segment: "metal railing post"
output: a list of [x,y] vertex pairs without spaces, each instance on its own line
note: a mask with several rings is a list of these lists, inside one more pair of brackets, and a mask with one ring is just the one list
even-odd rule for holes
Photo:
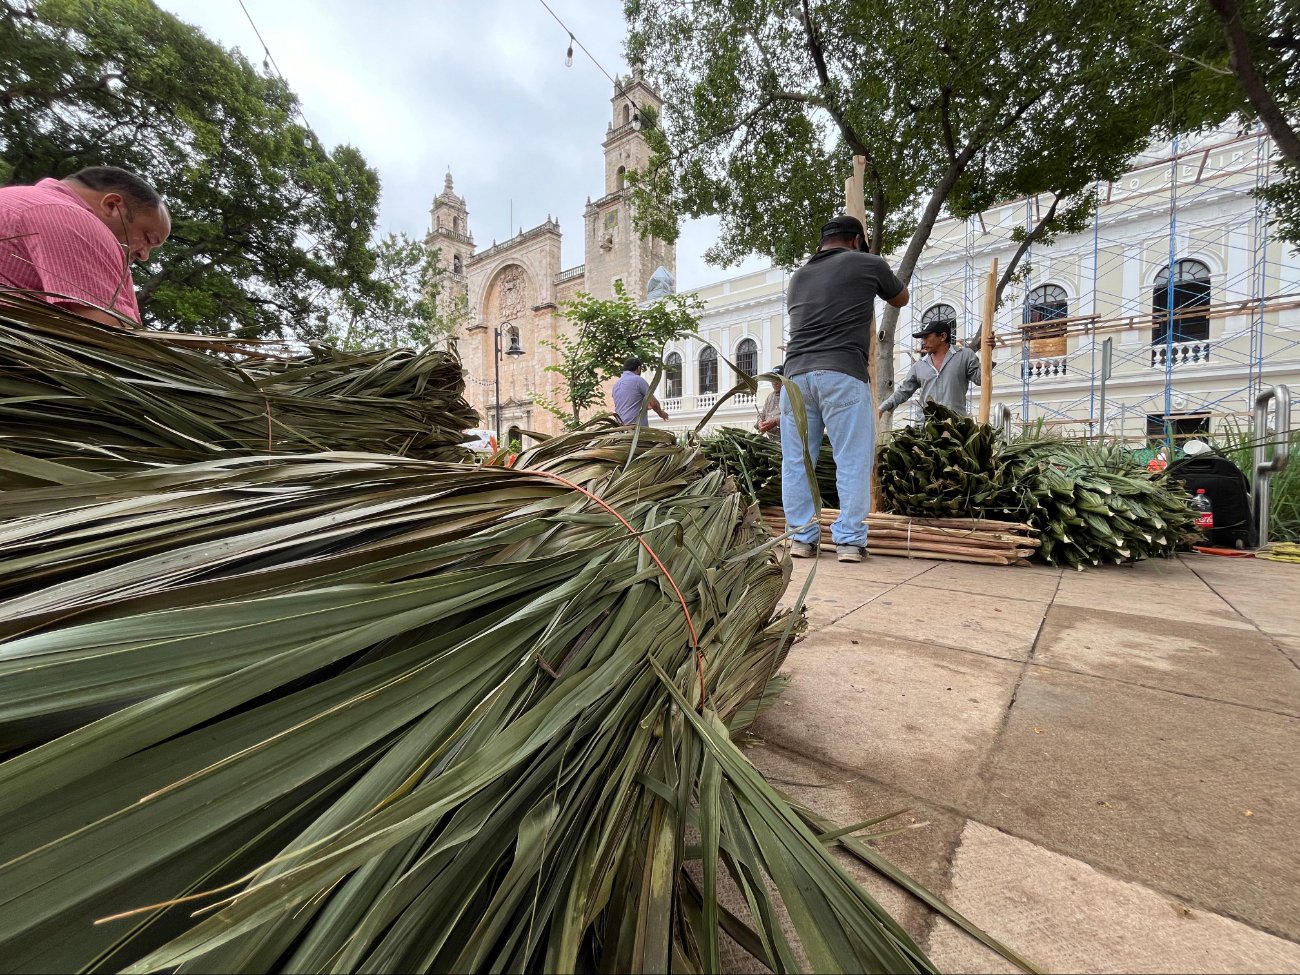
[[[1290,394],[1288,386],[1279,384],[1259,393],[1255,399],[1253,422],[1254,505],[1258,528],[1258,543],[1261,548],[1268,543],[1270,516],[1270,480],[1272,475],[1283,470],[1288,464],[1290,452]],[[1268,404],[1271,399],[1274,406],[1273,456],[1266,459]]]

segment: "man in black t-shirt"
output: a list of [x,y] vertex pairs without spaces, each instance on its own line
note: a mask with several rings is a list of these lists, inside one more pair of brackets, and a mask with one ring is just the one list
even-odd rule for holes
[[[829,435],[836,464],[841,513],[831,529],[839,561],[859,562],[865,553],[875,432],[875,414],[867,368],[876,296],[901,309],[909,300],[908,291],[881,257],[868,253],[862,223],[852,216],[838,216],[823,226],[819,251],[793,275],[786,293],[790,330],[784,366],[787,383],[796,383],[803,397],[807,421],[807,445],[815,463],[823,432]],[[782,473],[783,503],[788,526],[794,530],[792,554],[797,557],[815,557],[820,537],[819,513],[813,502],[801,439],[786,391],[782,396],[781,438],[784,446]]]

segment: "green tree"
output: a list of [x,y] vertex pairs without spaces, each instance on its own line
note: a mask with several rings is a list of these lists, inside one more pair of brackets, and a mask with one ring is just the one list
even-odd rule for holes
[[561,333],[555,341],[543,340],[559,354],[560,361],[545,368],[563,377],[568,402],[560,404],[539,396],[536,401],[571,429],[582,423],[582,413],[603,400],[602,384],[621,374],[623,361],[634,354],[648,363],[662,364],[663,347],[669,342],[696,334],[703,303],[697,296],[676,294],[646,306],[639,306],[619,283],[615,282],[615,298],[607,300],[598,299],[585,292],[562,304],[561,313],[573,326],[572,334]]
[[316,331],[328,342],[350,350],[370,348],[407,346],[416,348],[445,345],[469,317],[467,297],[453,288],[449,272],[441,265],[439,250],[429,248],[405,234],[388,234],[375,246],[375,269],[371,276],[336,297],[325,293]]
[[[1172,73],[1165,45],[1169,25],[1154,6],[1140,8],[1126,0],[864,0],[849,3],[812,0],[699,0],[688,5],[669,0],[627,0],[630,57],[662,91],[666,102],[663,123],[650,131],[656,156],[637,182],[636,198],[642,227],[670,240],[680,216],[721,215],[723,236],[706,257],[721,264],[755,252],[791,268],[816,241],[818,225],[843,208],[843,183],[855,154],[866,158],[865,204],[873,252],[899,254],[896,271],[909,280],[938,218],[946,214],[963,216],[1019,195],[1048,193],[1056,203],[1021,241],[1044,241],[1087,220],[1092,182],[1117,176],[1160,121]],[[882,397],[892,389],[895,309],[886,308],[881,320],[878,361]],[[1015,273],[1015,261],[1004,273],[1003,288]]]
[[296,97],[281,79],[259,71],[237,51],[228,51],[146,0],[0,0],[0,182],[27,183],[94,164],[119,165],[142,174],[167,197],[173,218],[173,238],[135,273],[143,317],[153,327],[282,336],[310,331],[329,295],[366,292],[376,256],[370,244],[380,192],[379,178],[355,149],[344,145],[328,152],[301,119]]
[[1192,81],[1195,103],[1207,106],[1219,120],[1235,114],[1260,120],[1276,146],[1279,169],[1278,178],[1260,194],[1272,210],[1272,222],[1280,237],[1300,246],[1300,0],[1197,0],[1189,8],[1174,48],[1182,69]]

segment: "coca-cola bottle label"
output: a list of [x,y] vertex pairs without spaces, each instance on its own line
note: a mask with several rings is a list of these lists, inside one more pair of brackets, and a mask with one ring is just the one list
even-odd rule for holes
[[1210,511],[1203,511],[1198,513],[1196,523],[1198,528],[1204,530],[1213,528],[1213,513]]

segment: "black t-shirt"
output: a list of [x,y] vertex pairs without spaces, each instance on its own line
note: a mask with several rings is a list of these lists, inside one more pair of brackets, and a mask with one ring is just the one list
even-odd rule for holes
[[869,381],[867,366],[872,331],[874,301],[877,295],[887,301],[897,296],[904,287],[881,256],[835,247],[816,254],[792,276],[787,292],[787,307],[790,318],[790,332],[784,366],[785,376],[792,376],[819,370],[829,370],[850,375],[864,382]]

